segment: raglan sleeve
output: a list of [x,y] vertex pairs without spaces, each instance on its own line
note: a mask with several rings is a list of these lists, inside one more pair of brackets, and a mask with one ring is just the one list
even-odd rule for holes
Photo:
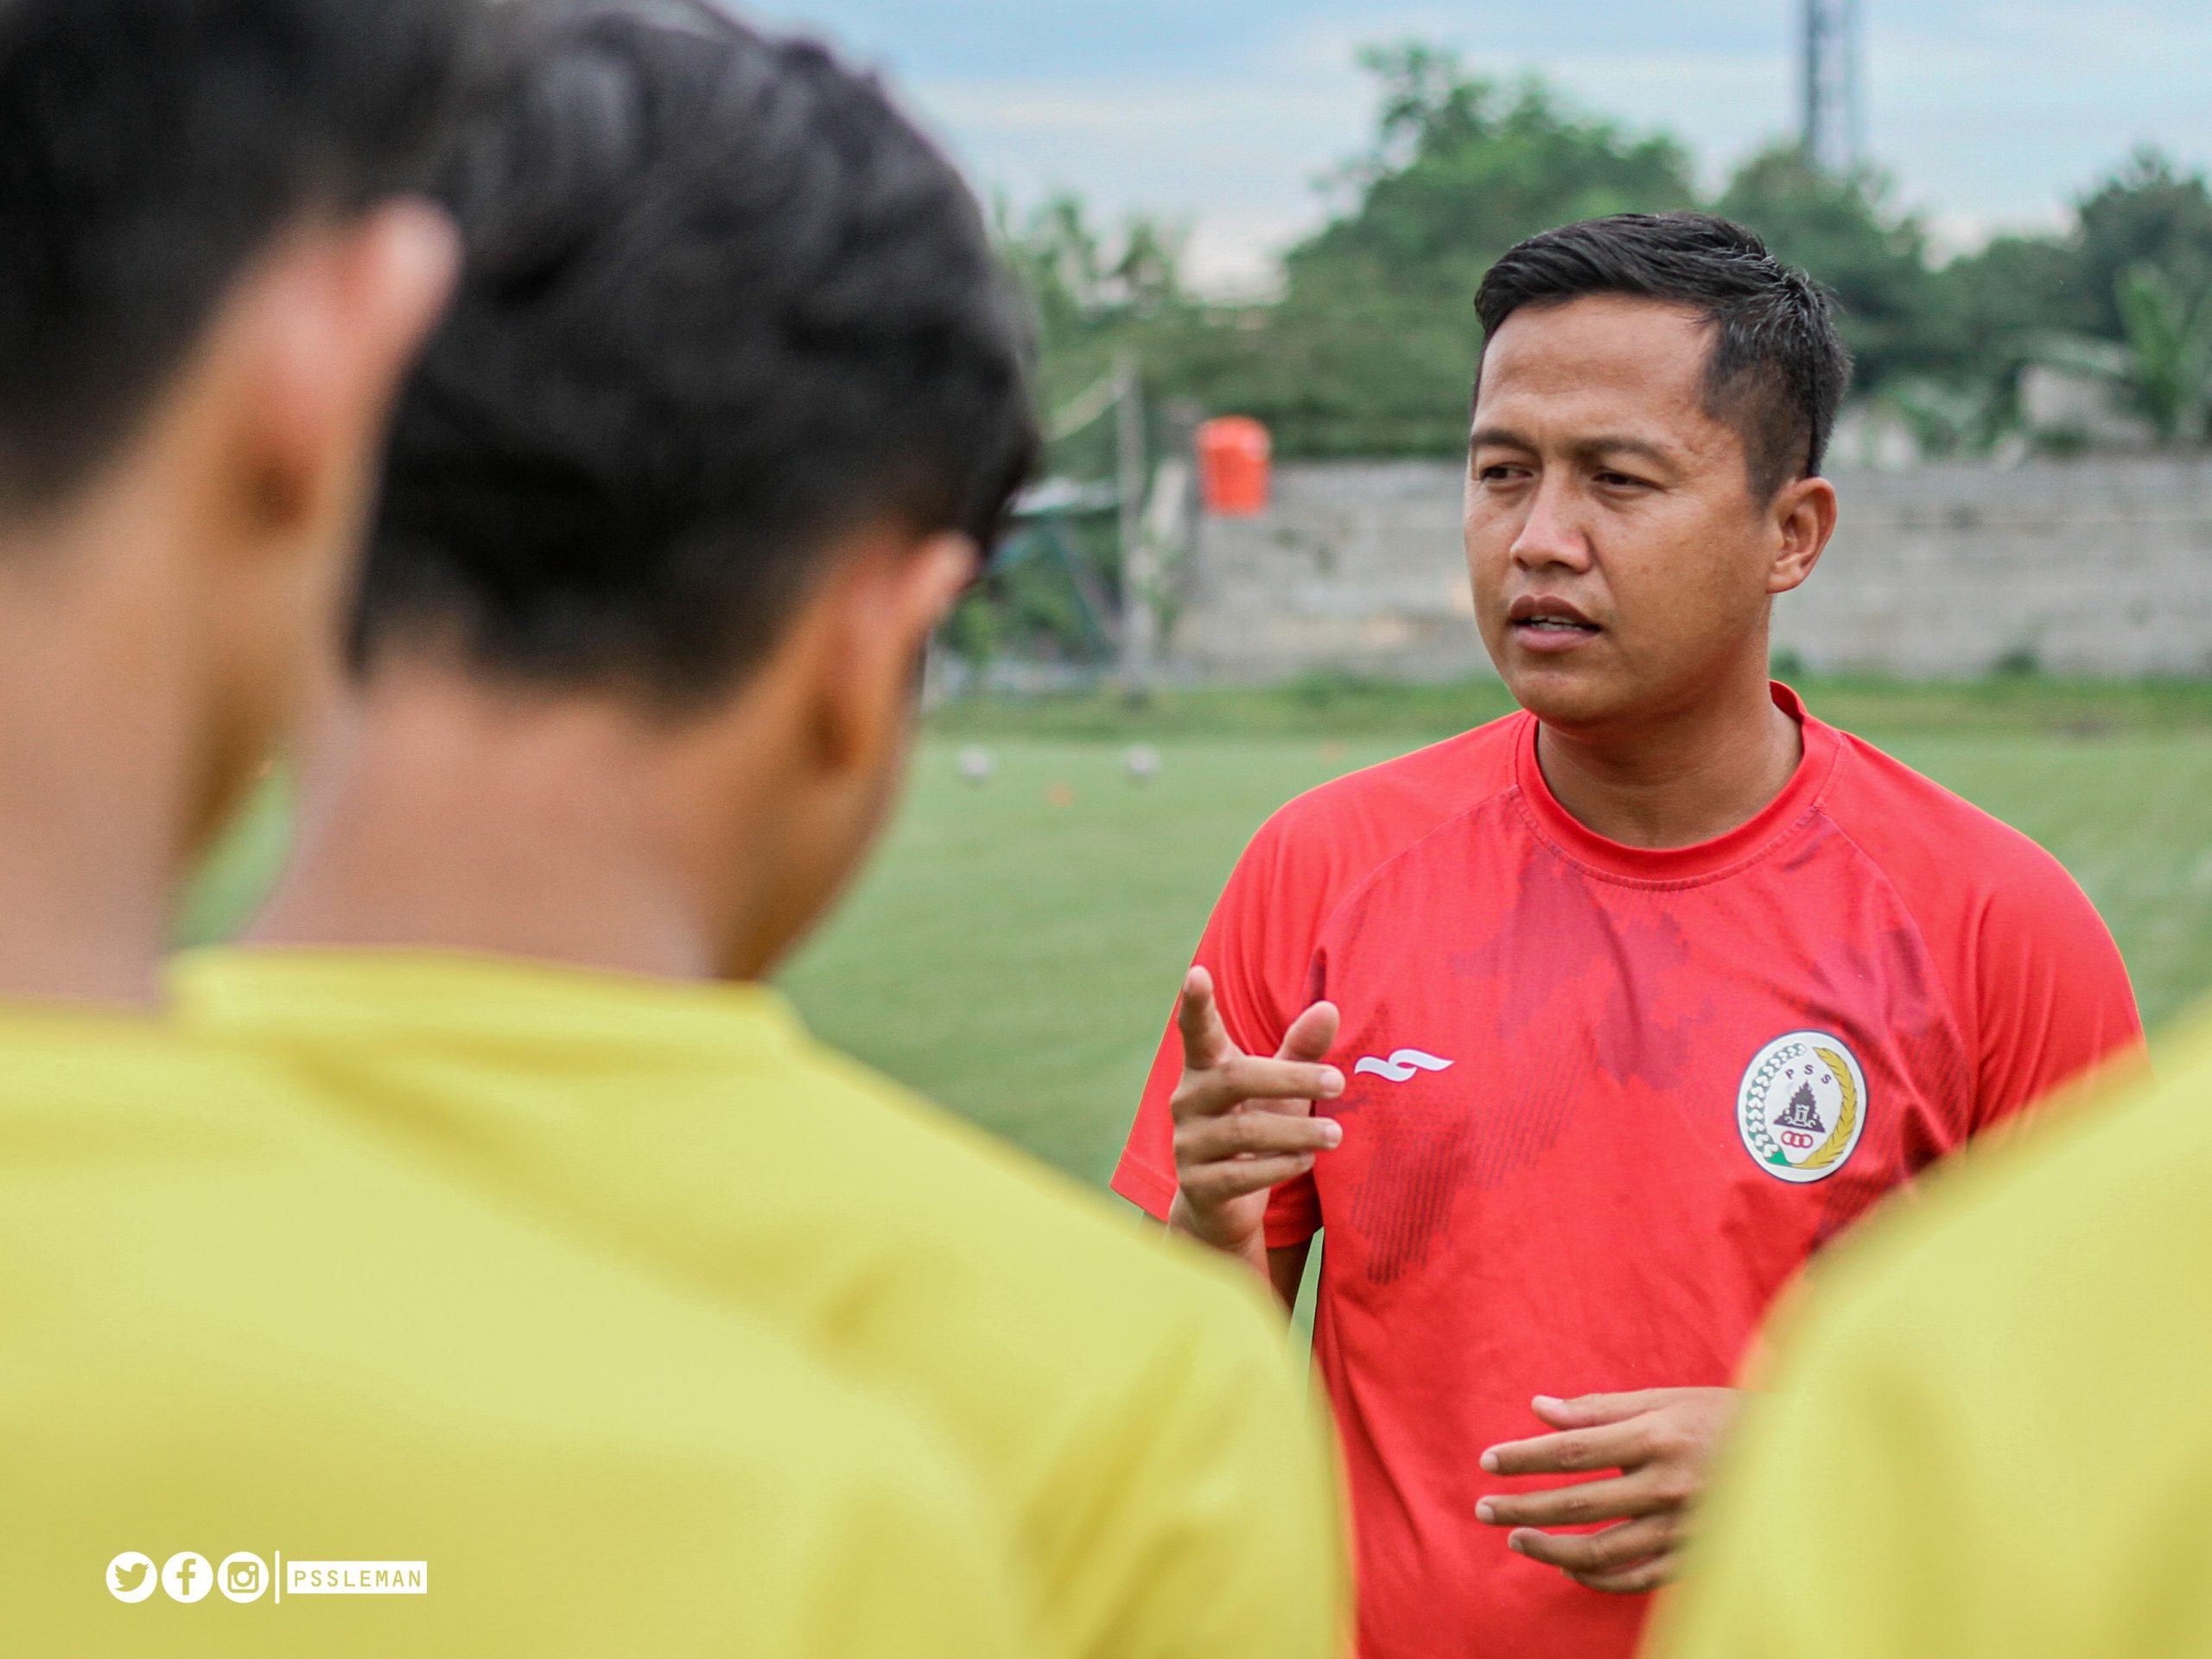
[[[1193,962],[1211,975],[1220,1014],[1231,1039],[1245,1052],[1272,1055],[1304,1004],[1312,950],[1311,928],[1304,924],[1313,880],[1300,870],[1300,849],[1287,810],[1265,824],[1240,858],[1203,932]],[[1171,999],[1166,1024],[1112,1181],[1114,1190],[1159,1219],[1166,1219],[1177,1191],[1171,1100],[1182,1074],[1182,1046]],[[1294,1203],[1289,1187],[1311,1185],[1309,1177],[1277,1189],[1277,1202]],[[1270,1205],[1269,1243],[1277,1243],[1274,1206]]]
[[2142,1024],[2125,963],[2107,927],[2088,897],[2055,859],[2023,836],[1985,889],[1971,925],[1971,981],[1976,1007],[1974,1103],[1969,1133],[1982,1134],[2038,1105],[2097,1069],[2140,1058],[2144,1041]]

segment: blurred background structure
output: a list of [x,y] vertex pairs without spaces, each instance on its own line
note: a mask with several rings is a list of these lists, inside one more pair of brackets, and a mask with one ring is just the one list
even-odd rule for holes
[[1834,175],[1846,176],[1858,168],[1865,145],[1864,111],[1860,91],[1858,0],[1803,0],[1804,81],[1801,147],[1818,168]]
[[[998,208],[1003,244],[1036,302],[1059,496],[1090,489],[1103,510],[1067,542],[1089,573],[1086,589],[1066,563],[1016,559],[957,621],[948,642],[967,687],[1104,680],[1122,668],[1124,622],[1142,639],[1146,680],[1270,679],[1320,669],[1433,677],[1479,670],[1453,565],[1452,491],[1478,334],[1468,301],[1491,258],[1535,229],[1605,212],[1705,207],[1746,222],[1837,293],[1859,369],[1832,461],[1847,504],[1843,536],[1813,587],[1786,607],[1781,647],[1803,668],[1971,677],[1999,669],[2126,676],[2202,673],[2212,661],[2212,202],[2204,174],[2113,116],[2109,160],[2041,221],[1997,230],[1961,246],[1867,158],[1859,0],[1792,0],[1801,49],[1796,130],[1716,172],[1667,129],[1640,130],[1580,106],[1535,71],[1510,79],[1476,72],[1446,47],[1407,40],[1357,53],[1373,93],[1372,137],[1329,180],[1321,222],[1285,250],[1267,288],[1224,297],[1186,274],[1187,226],[1139,209],[1107,224],[1072,190]],[[1249,521],[1193,512],[1190,436],[1204,419],[1226,414],[1261,421],[1285,465],[1270,512]],[[1103,387],[1137,410],[1105,421]],[[2174,13],[2177,48],[2207,32]]]

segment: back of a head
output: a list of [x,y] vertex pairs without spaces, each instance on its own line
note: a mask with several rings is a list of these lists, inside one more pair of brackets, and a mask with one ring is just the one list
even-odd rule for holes
[[1707,412],[1742,433],[1754,496],[1764,501],[1792,479],[1818,474],[1852,367],[1827,294],[1806,275],[1776,260],[1754,232],[1707,213],[1678,213],[1661,215],[1625,214],[1563,226],[1528,238],[1503,255],[1485,276],[1475,303],[1487,337],[1522,308],[1557,305],[1590,296],[1615,296],[1682,306],[1703,315],[1714,336],[1705,385]]
[[40,508],[71,493],[124,443],[189,354],[231,283],[287,224],[311,212],[341,213],[413,183],[423,169],[465,65],[474,9],[460,0],[0,0],[0,508]]
[[732,690],[768,652],[839,536],[885,522],[922,534],[957,529],[988,548],[1035,454],[1021,308],[995,259],[980,213],[956,172],[875,85],[809,42],[766,38],[706,6],[642,1],[561,8],[522,19],[492,95],[465,124],[439,187],[468,250],[461,293],[404,397],[353,632],[356,666],[371,675],[389,657],[427,656],[477,674],[548,689],[612,690],[668,709],[702,706]]

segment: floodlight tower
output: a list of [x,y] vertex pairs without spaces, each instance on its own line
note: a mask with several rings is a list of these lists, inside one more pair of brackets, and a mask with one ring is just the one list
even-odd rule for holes
[[1803,148],[1815,166],[1839,175],[1855,168],[1862,155],[1864,131],[1859,62],[1859,0],[1803,0]]

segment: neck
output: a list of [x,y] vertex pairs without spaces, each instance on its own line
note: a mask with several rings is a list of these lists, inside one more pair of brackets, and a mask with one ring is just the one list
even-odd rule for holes
[[[400,946],[516,956],[663,978],[703,979],[727,969],[754,923],[750,895],[715,890],[663,801],[662,742],[620,710],[597,702],[501,696],[451,674],[394,671],[333,722],[308,777],[299,832],[289,871],[250,936],[257,942],[346,947]],[[747,824],[737,814],[717,852],[746,844]]]
[[172,888],[201,814],[196,672],[187,642],[188,604],[163,577],[177,566],[118,491],[115,501],[73,523],[0,538],[0,997],[142,1008],[155,1003],[171,918]]
[[1762,655],[1754,670],[1732,675],[1718,693],[1708,690],[1674,709],[1640,718],[1634,725],[1580,731],[1543,724],[1538,734],[1538,758],[1547,784],[1563,809],[1595,834],[1637,848],[1661,849],[1691,846],[1725,834],[1755,817],[1785,789],[1802,755],[1799,726],[1773,702]]

